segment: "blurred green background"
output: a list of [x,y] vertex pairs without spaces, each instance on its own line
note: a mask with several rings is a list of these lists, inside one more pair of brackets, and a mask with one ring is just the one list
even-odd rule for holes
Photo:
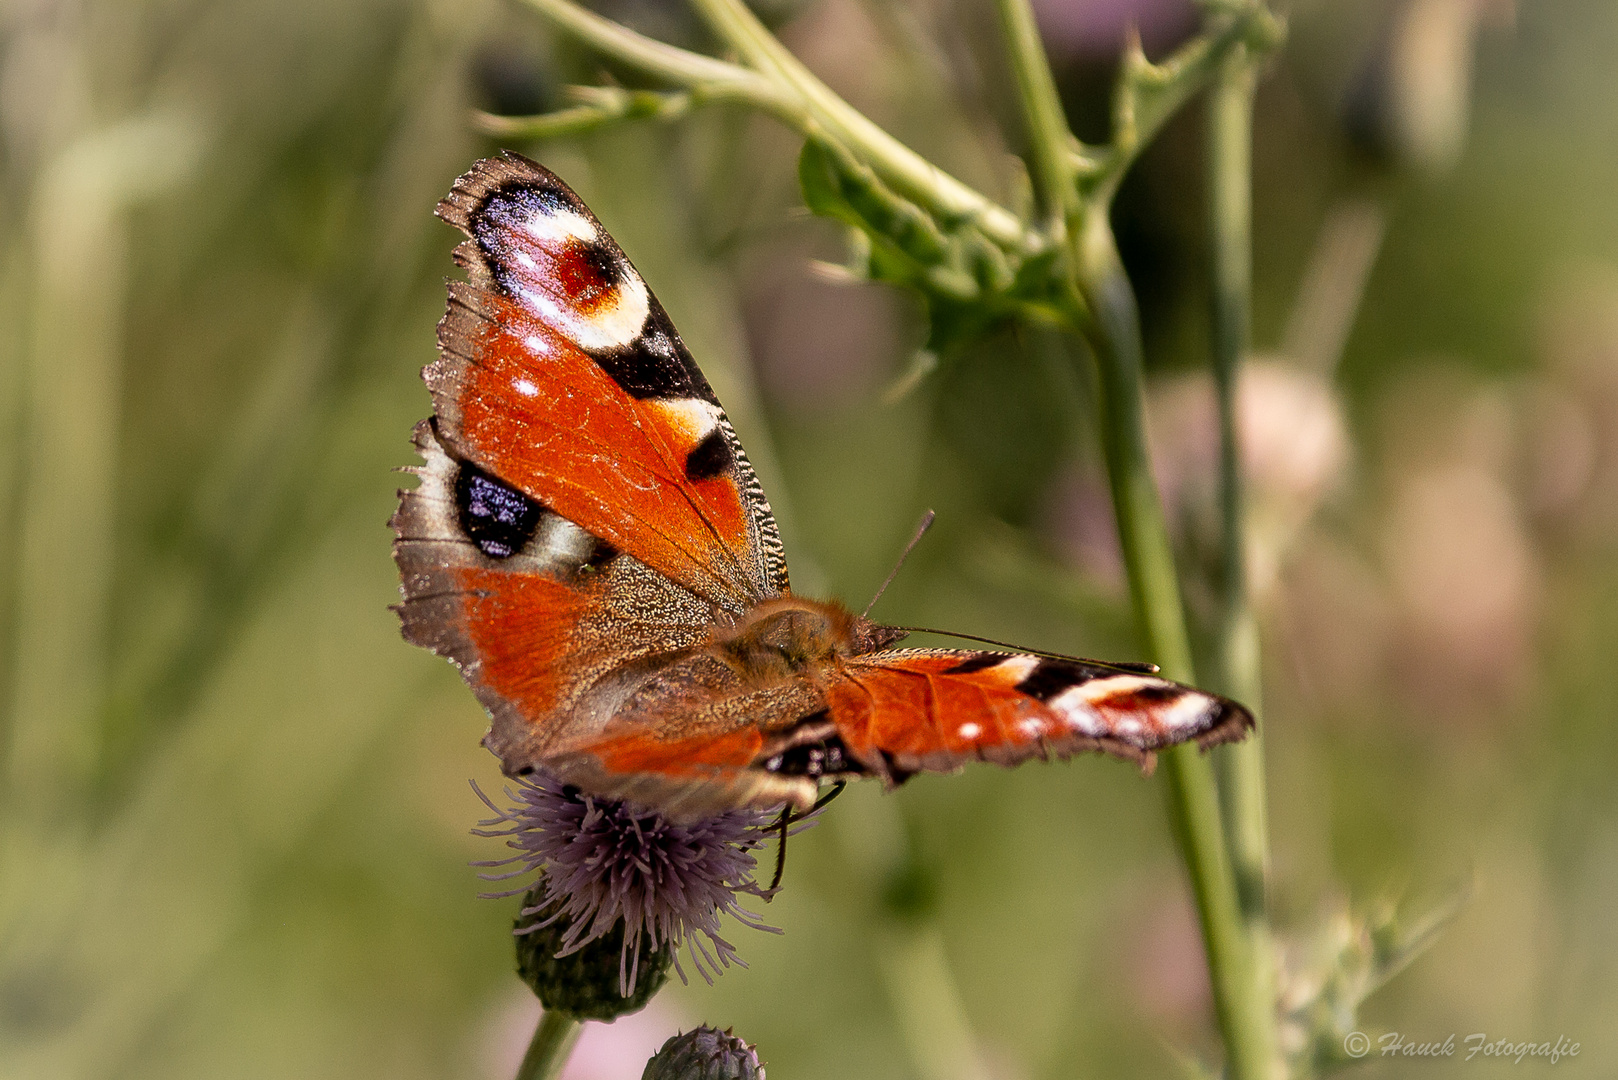
[[[512,972],[511,901],[481,901],[470,861],[500,854],[467,831],[484,812],[466,781],[499,787],[477,706],[448,665],[399,640],[387,520],[409,451],[455,236],[430,213],[455,176],[495,145],[472,133],[467,110],[540,111],[604,69],[519,9],[490,0],[6,0],[0,14],[0,1077],[508,1077],[537,1011]],[[1360,1026],[1372,1036],[1579,1041],[1558,1074],[1618,1074],[1618,371],[1618,8],[1604,0],[1301,0],[1257,100],[1255,200],[1256,362],[1243,389],[1265,663],[1276,921],[1294,939],[1356,912],[1473,883],[1472,899],[1430,952],[1371,1001]],[[941,518],[875,614],[1088,655],[1137,657],[1095,442],[1086,360],[1062,340],[1005,331],[884,404],[923,337],[909,297],[816,274],[810,261],[842,259],[842,235],[797,209],[794,138],[765,120],[722,110],[524,149],[575,185],[640,267],[720,392],[780,514],[798,590],[864,604],[926,506]],[[571,1076],[628,1078],[677,1026],[735,1025],[778,1077],[1159,1076],[1216,1047],[1194,914],[1155,783],[1114,761],[922,777],[894,796],[854,790],[794,846],[772,936],[730,927],[751,968],[662,994],[644,1014],[588,1034]],[[855,104],[966,181],[1013,200],[1020,138],[991,10],[980,0],[787,0],[759,6],[795,51]],[[1154,455],[1180,544],[1193,615],[1207,615],[1212,455],[1199,114],[1193,106],[1149,152],[1119,198],[1118,231],[1145,313]],[[1179,0],[1044,0],[1037,6],[1076,132],[1104,136],[1107,86],[1131,19],[1155,56],[1195,30],[1195,9]],[[622,0],[603,9],[667,40],[704,45],[682,4]],[[1370,1063],[1364,1076],[1498,1075],[1547,1065],[1458,1059]],[[965,1027],[975,1032],[981,1064],[938,1056]]]

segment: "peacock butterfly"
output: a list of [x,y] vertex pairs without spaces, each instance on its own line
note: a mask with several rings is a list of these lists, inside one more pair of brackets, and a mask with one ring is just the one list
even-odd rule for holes
[[1243,736],[1254,721],[1240,704],[1153,676],[1148,666],[976,650],[891,648],[906,632],[791,592],[784,554],[768,502],[725,413],[659,303],[619,247],[570,188],[542,166],[510,152],[479,162],[456,182],[436,213],[468,236],[453,253],[469,280],[450,282],[448,308],[437,330],[441,357],[423,371],[435,414],[415,427],[414,442],[425,461],[391,521],[404,601],[397,607],[406,639],[452,660],[493,719],[485,742],[512,776],[541,770],[588,792],[631,799],[687,820],[739,806],[810,808],[821,782],[875,776],[891,787],[920,771],[949,771],[974,758],[1001,764],[1099,750],[1150,766],[1154,750],[1194,739],[1204,748]]

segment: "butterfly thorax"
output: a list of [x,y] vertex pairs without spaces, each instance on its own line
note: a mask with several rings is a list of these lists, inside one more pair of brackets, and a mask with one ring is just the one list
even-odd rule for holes
[[794,677],[818,674],[842,659],[876,651],[903,637],[906,633],[853,614],[840,604],[783,596],[761,602],[740,617],[714,623],[710,650],[751,684],[763,685]]

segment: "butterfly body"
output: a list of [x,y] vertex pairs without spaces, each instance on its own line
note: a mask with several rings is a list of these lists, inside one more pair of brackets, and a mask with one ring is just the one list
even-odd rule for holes
[[895,785],[916,772],[1102,750],[1148,764],[1155,749],[1192,738],[1205,745],[1243,735],[1252,719],[1239,705],[1132,669],[1020,653],[891,648],[906,632],[792,593],[774,518],[733,428],[663,309],[616,244],[571,189],[539,165],[509,154],[477,163],[439,206],[439,215],[468,234],[455,253],[470,280],[451,283],[448,309],[439,329],[441,358],[424,371],[436,414],[415,429],[415,444],[425,461],[394,517],[405,637],[453,660],[493,718],[486,743],[514,776],[540,769],[591,792],[634,799],[678,817],[695,817],[738,806],[810,805],[822,781],[872,776]]

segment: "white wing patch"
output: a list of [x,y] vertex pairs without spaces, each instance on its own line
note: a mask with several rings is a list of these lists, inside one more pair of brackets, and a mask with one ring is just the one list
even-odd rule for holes
[[593,245],[599,238],[598,230],[589,219],[568,209],[541,205],[521,223],[525,231],[542,243],[560,243],[572,239]]
[[1137,742],[1146,738],[1175,740],[1179,733],[1199,729],[1207,719],[1215,700],[1202,693],[1184,688],[1177,699],[1167,703],[1153,702],[1151,706],[1138,712],[1120,710],[1111,703],[1142,690],[1162,688],[1163,680],[1137,675],[1118,675],[1077,684],[1051,699],[1047,705],[1079,732],[1093,737],[1110,736]]
[[1026,679],[1041,662],[1040,657],[1029,655],[1011,655],[1004,661],[985,670],[993,673],[1013,685]]
[[648,402],[649,406],[681,434],[684,440],[683,447],[688,448],[700,442],[717,427],[723,414],[719,406],[713,403],[695,398],[655,400]]
[[630,345],[639,337],[650,310],[649,295],[643,281],[626,267],[623,280],[587,312],[580,310],[571,300],[554,296],[548,288],[529,285],[518,290],[522,298],[537,313],[584,349],[592,351],[612,350]]

